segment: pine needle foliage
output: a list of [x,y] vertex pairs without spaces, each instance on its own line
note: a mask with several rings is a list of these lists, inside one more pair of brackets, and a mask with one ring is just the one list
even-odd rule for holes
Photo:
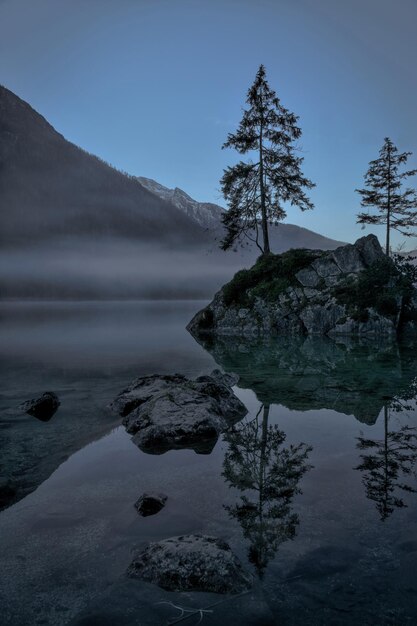
[[243,110],[243,116],[236,132],[229,135],[222,148],[234,148],[238,153],[255,155],[255,160],[241,161],[234,165],[225,169],[220,184],[229,209],[222,218],[226,233],[220,245],[222,249],[226,250],[247,239],[254,241],[263,254],[270,254],[269,226],[284,219],[286,215],[285,204],[298,206],[302,211],[312,209],[313,205],[304,190],[314,188],[314,184],[302,174],[301,165],[304,159],[297,154],[297,147],[294,142],[300,138],[302,132],[298,124],[298,117],[285,108],[267,82],[265,67],[261,64],[254,82],[248,92],[246,101],[248,108]]
[[417,169],[400,172],[401,166],[405,165],[412,152],[399,153],[398,149],[387,136],[379,153],[379,158],[371,161],[364,178],[366,187],[356,190],[362,197],[361,206],[365,208],[374,208],[377,213],[362,212],[357,215],[357,223],[364,225],[386,225],[386,254],[390,255],[390,234],[393,229],[408,237],[417,235],[411,229],[417,226],[417,191],[410,187],[403,189],[403,184],[406,179],[413,176],[417,173]]

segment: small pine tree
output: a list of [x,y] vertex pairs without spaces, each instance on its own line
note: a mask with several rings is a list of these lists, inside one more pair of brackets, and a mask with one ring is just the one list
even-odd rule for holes
[[[284,219],[286,215],[283,202],[298,206],[302,210],[312,209],[313,205],[302,188],[310,189],[315,186],[310,180],[304,177],[301,171],[302,158],[295,154],[296,148],[292,143],[301,136],[301,130],[297,125],[298,117],[282,106],[274,91],[270,89],[266,77],[265,68],[261,64],[254,82],[248,92],[246,101],[249,107],[244,113],[237,131],[229,135],[222,148],[232,147],[240,154],[256,152],[256,161],[240,162],[226,169],[220,182],[223,194],[229,207],[223,218],[226,233],[220,247],[226,251],[236,242],[241,242],[245,236],[253,240],[252,233],[255,237],[255,242],[264,255],[270,253],[268,225]],[[258,232],[259,223],[262,230],[262,246],[259,241]]]
[[370,162],[368,170],[364,177],[367,188],[355,190],[362,196],[361,207],[374,207],[380,212],[374,215],[364,212],[357,214],[357,224],[386,225],[386,254],[390,255],[390,232],[393,228],[405,236],[416,236],[409,229],[417,225],[417,195],[415,189],[407,188],[402,192],[402,184],[405,179],[416,174],[417,170],[411,170],[400,173],[398,168],[406,163],[411,152],[398,153],[398,149],[389,138],[385,138],[384,144],[379,153],[379,158]]

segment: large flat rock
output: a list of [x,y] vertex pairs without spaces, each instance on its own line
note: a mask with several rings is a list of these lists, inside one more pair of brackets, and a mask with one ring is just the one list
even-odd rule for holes
[[247,409],[235,395],[231,386],[237,382],[237,378],[214,369],[211,375],[201,376],[192,380],[180,375],[155,375],[139,378],[126,388],[111,404],[111,408],[123,416],[123,423],[129,433],[133,435],[133,441],[142,450],[149,453],[160,454],[171,449],[190,448],[199,453],[209,453],[213,448],[221,432],[246,415]]

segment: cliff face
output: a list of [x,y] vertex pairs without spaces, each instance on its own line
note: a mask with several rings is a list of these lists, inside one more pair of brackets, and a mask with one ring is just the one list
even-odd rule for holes
[[233,279],[218,292],[211,303],[194,317],[187,328],[195,336],[207,334],[244,336],[286,334],[331,335],[362,335],[393,336],[401,332],[417,332],[417,292],[408,273],[390,259],[385,256],[376,237],[369,235],[358,240],[355,244],[343,246],[329,252],[302,250],[291,250],[283,254],[260,258],[252,269],[238,272]]

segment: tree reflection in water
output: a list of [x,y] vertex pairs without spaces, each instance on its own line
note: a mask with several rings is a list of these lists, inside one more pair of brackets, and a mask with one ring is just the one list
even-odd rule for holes
[[357,448],[364,453],[361,456],[362,462],[355,469],[362,471],[363,475],[362,481],[365,487],[367,498],[375,502],[381,521],[385,521],[397,508],[408,507],[401,496],[405,493],[417,493],[417,488],[409,483],[416,480],[417,444],[417,428],[404,425],[398,430],[389,430],[389,423],[392,411],[397,413],[413,409],[412,403],[417,393],[417,378],[410,386],[407,394],[393,399],[384,405],[384,437],[380,440],[358,437]]
[[242,528],[244,536],[250,542],[249,559],[254,565],[261,579],[268,563],[275,554],[281,543],[295,536],[299,520],[298,515],[292,511],[292,502],[295,495],[301,493],[299,482],[302,477],[312,466],[307,464],[308,455],[313,448],[303,443],[283,447],[287,435],[276,426],[268,424],[270,404],[263,404],[255,418],[241,422],[230,429],[223,437],[229,446],[224,459],[223,474],[229,486],[244,492],[237,504],[225,507],[231,517],[237,520]]

